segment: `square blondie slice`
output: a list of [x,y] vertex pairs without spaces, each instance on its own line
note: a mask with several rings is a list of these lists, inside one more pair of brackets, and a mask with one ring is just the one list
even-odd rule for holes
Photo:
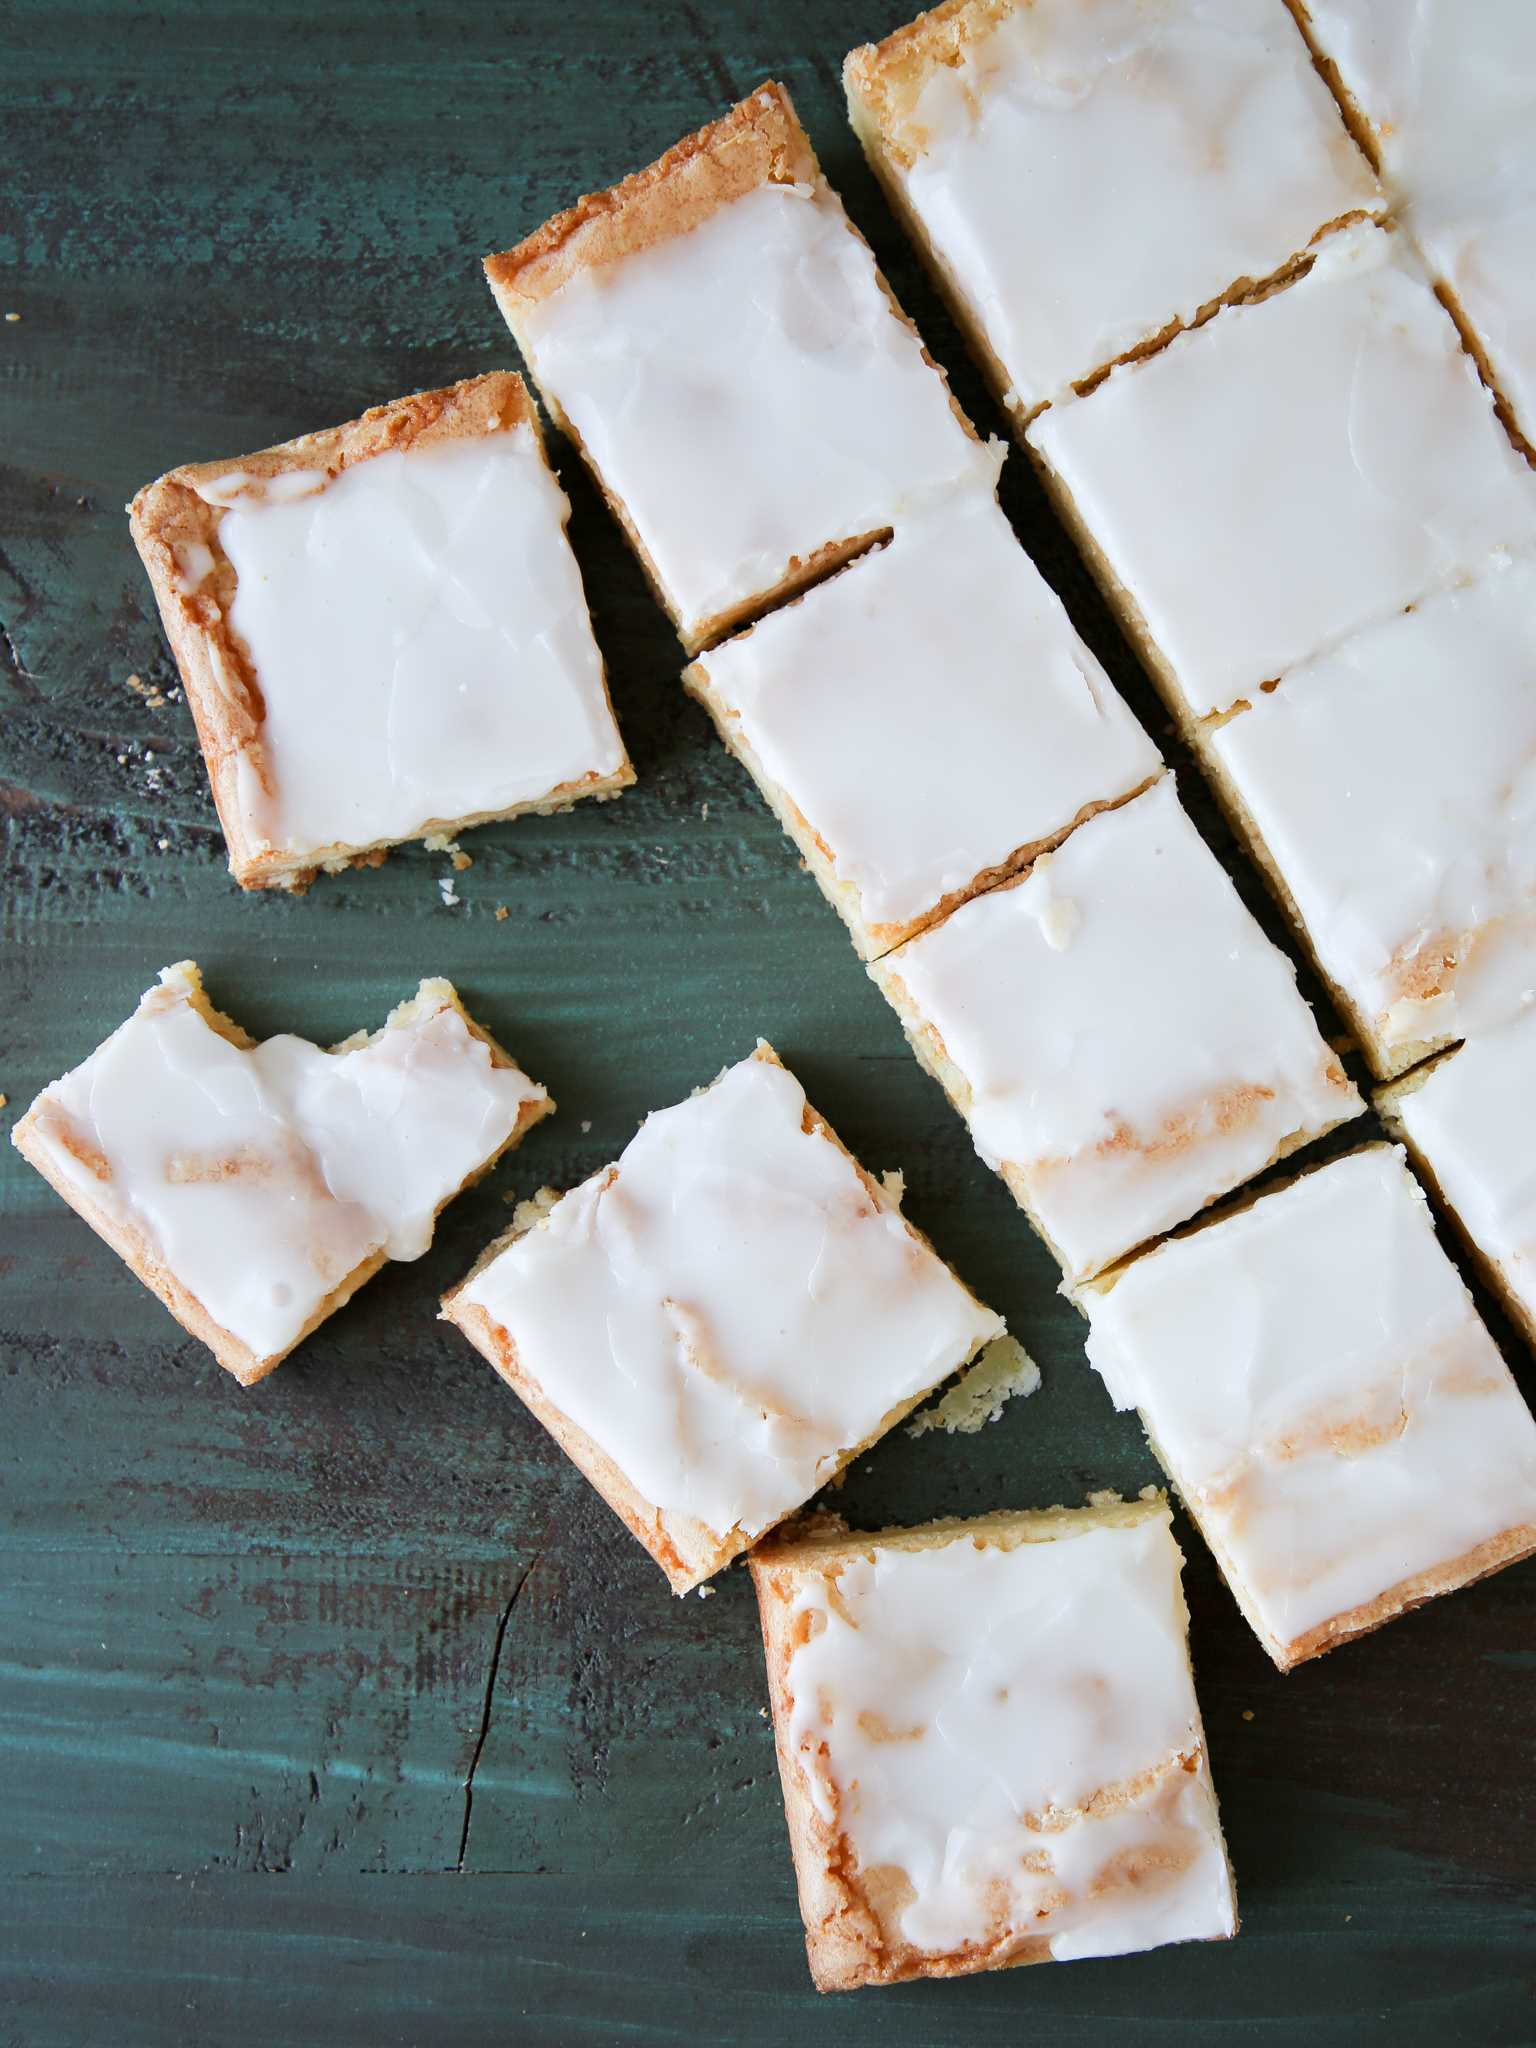
[[1121,366],[1089,396],[1050,408],[1029,427],[1027,441],[1103,587],[1185,731],[1433,590],[1481,572],[1503,552],[1536,547],[1536,480],[1500,425],[1476,367],[1403,236],[1370,225],[1329,235],[1300,279],[1262,299],[1228,307],[1154,356]]
[[1329,228],[1385,207],[1377,180],[1315,70],[1282,0],[1177,0],[1151,8],[1142,0],[950,0],[879,43],[852,51],[843,71],[852,123],[888,196],[935,272],[1000,401],[1018,424],[1115,362],[1202,318],[1233,293],[1283,270]]
[[1526,558],[1428,599],[1289,673],[1278,687],[1205,735],[1202,755],[1221,796],[1330,984],[1376,1074],[1389,1078],[1455,1037],[1493,1028],[1522,1010],[1536,981],[1536,731],[1536,559]]
[[691,654],[870,544],[930,496],[964,479],[990,478],[994,460],[974,435],[825,179],[784,88],[770,83],[614,189],[584,198],[509,252],[486,259],[488,281],[555,419],[580,447]]
[[990,491],[963,492],[902,527],[891,542],[694,663],[683,680],[709,710],[726,744],[747,767],[868,960],[886,951],[1049,847],[1093,812],[1143,787],[1161,771],[1160,757],[1022,548]]
[[1514,1021],[1424,1066],[1377,1094],[1376,1105],[1391,1131],[1405,1141],[1419,1171],[1437,1193],[1481,1269],[1527,1338],[1536,1345],[1536,1022],[1536,1009],[1529,1009]]
[[402,842],[618,793],[635,779],[615,722],[566,526],[568,506],[544,454],[536,416],[521,378],[501,372],[378,407],[350,423],[241,458],[181,466],[139,492],[130,509],[133,535],[149,575],[195,720],[235,877],[245,887],[295,887]]
[[1420,0],[1409,9],[1396,0],[1290,0],[1294,10],[1364,147],[1378,164],[1397,211],[1418,244],[1489,380],[1508,403],[1513,423],[1529,450],[1536,442],[1536,11],[1524,0]]
[[1425,1199],[1396,1147],[1374,1145],[1318,1169],[1236,1213],[1168,1242],[1079,1297],[1092,1325],[1088,1351],[1118,1408],[1139,1408],[1151,1444],[1208,1542],[1242,1611],[1282,1671],[1536,1550],[1536,1424],[1433,1228]]
[[718,1571],[814,1493],[1004,1328],[979,1304],[809,1106],[799,1083],[765,1044],[688,1101],[650,1116],[616,1162],[498,1240],[444,1303],[444,1315],[470,1337],[683,1593]]
[[1000,1173],[1073,1282],[1095,1275],[1322,1132],[1362,1112],[1361,1098],[1324,1041],[1286,958],[1266,938],[1179,804],[1173,780],[1167,776],[1145,793],[1088,821],[1022,878],[976,898],[869,969],[902,1019],[913,1049],[965,1118],[980,1156]]
[[427,979],[375,1034],[360,1033],[328,1052],[288,1034],[259,1043],[211,1006],[194,963],[165,969],[132,1016],[85,1061],[44,1090],[12,1131],[15,1146],[185,1326],[245,1386],[261,1380],[389,1259],[413,1260],[426,1252],[439,1211],[555,1106],[467,1013],[449,982]]
[[760,1546],[750,1561],[761,1613],[777,1752],[811,1972],[821,1991],[1140,1951],[1178,1941],[1227,1939],[1237,1931],[1235,1901],[1190,1667],[1179,1553],[1162,1498],[1072,1510],[999,1514],[880,1534],[792,1529]]

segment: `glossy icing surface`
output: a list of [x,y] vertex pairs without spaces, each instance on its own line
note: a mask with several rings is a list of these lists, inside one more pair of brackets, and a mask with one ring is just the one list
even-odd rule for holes
[[1491,1028],[1523,1009],[1536,985],[1536,561],[1526,559],[1429,599],[1291,673],[1278,688],[1211,734],[1209,744],[1239,793],[1306,924],[1322,966],[1362,1009],[1385,1051]]
[[994,457],[965,430],[949,403],[947,388],[880,287],[872,256],[827,186],[765,184],[722,206],[699,226],[600,268],[582,270],[518,319],[534,375],[570,421],[609,491],[624,506],[686,633],[776,587],[792,567],[826,546],[898,525],[938,490],[991,478]]
[[1454,1267],[1437,1243],[1424,1198],[1397,1149],[1378,1145],[1325,1166],[1240,1213],[1166,1245],[1131,1266],[1106,1294],[1085,1296],[1091,1324],[1088,1353],[1120,1408],[1135,1406],[1257,1628],[1279,1650],[1324,1624],[1536,1517],[1536,1426]]
[[983,1160],[1008,1174],[1075,1279],[1091,1274],[1258,1172],[1291,1134],[1315,1131],[1361,1110],[1360,1099],[1324,1043],[1286,960],[1266,939],[1179,805],[1172,777],[1081,827],[1021,883],[976,898],[878,963],[877,979],[896,978],[969,1090],[966,1117]]
[[1188,1661],[1178,1553],[1164,1509],[1129,1527],[1096,1526],[1085,1516],[1056,1538],[1004,1549],[961,1533],[941,1547],[908,1552],[879,1546],[830,1575],[810,1568],[796,1574],[793,1616],[808,1638],[790,1656],[785,1683],[792,1702],[786,1738],[815,1811],[851,1851],[853,1878],[881,1919],[883,1937],[933,1955],[1020,1938],[1045,1942],[1055,1960],[1113,1954],[1234,1932],[1234,1906]]
[[[624,761],[577,568],[565,536],[566,500],[542,458],[533,428],[525,422],[506,431],[372,455],[327,482],[323,472],[288,472],[262,488],[237,471],[204,487],[201,495],[223,509],[218,538],[239,579],[227,617],[252,659],[265,710],[260,732],[265,778],[245,764],[240,796],[252,844],[291,853],[410,837],[427,826],[535,801],[564,784],[615,773]],[[196,562],[182,565],[189,584],[198,580]]]
[[1380,192],[1279,0],[1032,0],[965,45],[960,63],[931,62],[909,109],[885,128],[889,167],[1012,383],[1019,410],[1028,412],[1178,320],[1186,321],[1241,280],[1264,278],[1302,250],[1330,221],[1380,204]]
[[853,886],[864,925],[911,923],[1021,848],[1062,832],[1085,806],[1119,797],[1157,773],[1160,758],[1017,540],[989,490],[964,493],[907,525],[883,548],[701,659],[711,685],[764,770],[786,793],[831,857],[836,878]]
[[612,1460],[649,1504],[698,1519],[717,1535],[760,1532],[811,1495],[848,1451],[875,1432],[892,1409],[945,1378],[1002,1328],[895,1213],[879,1206],[849,1158],[819,1128],[805,1129],[806,1095],[792,1075],[769,1061],[749,1057],[696,1097],[650,1116],[615,1164],[562,1198],[541,1224],[516,1240],[464,1285],[459,1300],[484,1310],[512,1341],[521,1371]]
[[427,1250],[437,1207],[506,1142],[524,1106],[546,1093],[515,1067],[493,1067],[489,1050],[448,1002],[388,1026],[369,1043],[336,1053],[286,1034],[242,1050],[212,1028],[191,1001],[196,985],[182,968],[171,968],[121,1028],[40,1097],[37,1133],[55,1165],[99,1208],[141,1234],[153,1254],[222,1327],[263,1358],[288,1347],[338,1284],[374,1253],[412,1260]]
[[1508,1291],[1529,1317],[1536,1321],[1536,1012],[1535,1008],[1502,1029],[1463,1047],[1438,1065],[1418,1087],[1404,1092],[1396,1101],[1395,1112],[1474,1245],[1497,1268]]
[[1121,367],[1089,397],[1052,408],[1030,426],[1029,437],[1064,484],[1197,716],[1225,710],[1292,668],[1437,588],[1480,573],[1505,552],[1536,547],[1536,478],[1513,449],[1455,329],[1400,235],[1358,227],[1325,238],[1309,275],[1268,299],[1227,309],[1148,360]]

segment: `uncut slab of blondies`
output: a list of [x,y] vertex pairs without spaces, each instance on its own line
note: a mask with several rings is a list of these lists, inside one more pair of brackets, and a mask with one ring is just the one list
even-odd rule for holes
[[613,189],[586,197],[508,252],[486,259],[487,279],[555,419],[581,448],[691,654],[891,530],[927,498],[963,480],[990,476],[992,465],[822,174],[784,88],[771,83]]
[[545,459],[536,416],[521,378],[501,372],[378,407],[350,423],[241,458],[181,466],[139,493],[129,511],[196,722],[235,877],[244,887],[295,887],[402,842],[617,793],[635,780],[614,719],[575,561],[564,533],[569,507]]
[[822,1991],[1137,1951],[1177,1941],[1227,1938],[1236,1931],[1235,1903],[1190,1668],[1178,1549],[1163,1499],[1002,1514],[874,1535],[789,1530],[760,1546],[750,1561],[759,1600],[780,1771],[812,1976]]
[[799,1083],[765,1044],[688,1101],[652,1114],[616,1162],[498,1240],[444,1303],[444,1312],[478,1347],[644,1545],[680,1593],[723,1568],[1004,1330],[899,1213],[895,1197],[858,1165],[809,1106]]

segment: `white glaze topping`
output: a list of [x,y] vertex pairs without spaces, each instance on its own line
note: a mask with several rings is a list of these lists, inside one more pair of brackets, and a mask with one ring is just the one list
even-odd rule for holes
[[1293,1133],[1315,1133],[1363,1107],[1323,1042],[1286,959],[1266,939],[1179,805],[1171,777],[1150,791],[1082,826],[1020,884],[989,892],[886,957],[876,978],[895,975],[971,1091],[967,1117],[980,1156],[1010,1179],[1075,1279],[1091,1274],[1258,1172]]
[[1092,1327],[1087,1351],[1119,1407],[1138,1407],[1175,1483],[1193,1508],[1251,1620],[1279,1650],[1330,1620],[1368,1604],[1411,1577],[1452,1562],[1508,1529],[1536,1521],[1536,1427],[1452,1263],[1438,1245],[1423,1197],[1396,1148],[1378,1146],[1323,1167],[1239,1214],[1167,1244],[1130,1267],[1106,1295],[1085,1297]]
[[1536,1010],[1439,1062],[1419,1087],[1407,1090],[1395,1101],[1395,1112],[1475,1246],[1498,1270],[1513,1300],[1536,1322]]
[[822,547],[897,525],[930,495],[963,480],[990,481],[995,458],[960,425],[945,385],[880,287],[873,259],[827,186],[765,184],[726,204],[694,229],[599,268],[582,270],[517,321],[534,375],[570,420],[609,492],[624,506],[687,637],[720,614],[762,595]]
[[736,1528],[754,1535],[807,1499],[849,1451],[877,1430],[890,1410],[945,1378],[1002,1328],[896,1214],[879,1207],[848,1157],[818,1128],[804,1130],[805,1093],[793,1076],[771,1062],[749,1057],[691,1100],[651,1115],[615,1164],[563,1197],[545,1219],[466,1282],[459,1300],[482,1309],[512,1340],[520,1367],[554,1406],[590,1436],[654,1508],[695,1518],[723,1538]]
[[53,1163],[99,1210],[143,1236],[153,1255],[222,1327],[262,1359],[287,1348],[333,1290],[373,1253],[413,1260],[427,1249],[437,1208],[507,1140],[523,1107],[546,1093],[513,1066],[493,1068],[489,1050],[448,1003],[390,1026],[368,1044],[331,1054],[288,1034],[242,1050],[212,1028],[192,1004],[197,982],[182,967],[167,969],[131,1018],[84,1062],[43,1092],[36,1133]]
[[1056,1960],[1138,1951],[1171,1941],[1232,1934],[1234,1906],[1188,1661],[1177,1549],[1164,1510],[1127,1527],[1095,1525],[1086,1515],[1054,1538],[1005,1549],[961,1533],[942,1547],[910,1552],[879,1545],[829,1578],[811,1567],[798,1574],[793,1614],[811,1636],[788,1660],[789,1744],[817,1813],[845,1837],[861,1880],[876,1872],[907,1881],[892,1933],[935,1956],[1016,1936],[1046,1940]]
[[1431,598],[1295,671],[1209,738],[1300,911],[1323,968],[1365,1013],[1384,1051],[1489,1028],[1523,1008],[1536,984],[1536,562],[1525,560]]
[[534,428],[524,422],[508,430],[378,454],[347,467],[334,481],[297,471],[254,488],[242,471],[200,487],[203,498],[224,508],[218,538],[239,579],[228,620],[250,653],[266,709],[260,732],[271,788],[247,771],[241,785],[246,828],[253,845],[292,853],[410,837],[426,827],[534,801],[566,783],[616,772],[623,760],[576,566],[563,530],[567,503],[540,455]]
[[1536,478],[1513,450],[1453,326],[1399,235],[1359,227],[1326,238],[1308,276],[1267,300],[1226,309],[1152,358],[1120,368],[1091,396],[1052,408],[1029,427],[1029,437],[1061,479],[1197,715],[1220,711],[1359,628],[1489,564],[1502,550],[1536,546]]
[[1085,806],[1121,796],[1158,773],[1159,757],[1017,540],[990,491],[966,492],[903,528],[891,543],[701,660],[715,692],[767,774],[784,790],[828,851],[837,880],[853,885],[864,925],[911,923],[1023,847],[1063,832]]
[[1337,62],[1345,87],[1374,131],[1386,182],[1435,273],[1450,284],[1491,357],[1498,378],[1528,438],[1536,435],[1536,9],[1526,0],[1363,0],[1308,0],[1318,44]]
[[933,62],[909,116],[894,123],[891,170],[1026,410],[1032,410],[1176,321],[1187,321],[1240,280],[1266,277],[1299,252],[1332,220],[1382,203],[1376,183],[1279,0],[1031,0],[965,47],[961,63]]

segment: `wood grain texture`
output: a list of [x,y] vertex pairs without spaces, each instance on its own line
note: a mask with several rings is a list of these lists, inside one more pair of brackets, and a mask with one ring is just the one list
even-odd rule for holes
[[[1528,2044],[1536,2035],[1530,1758],[1536,1745],[1536,1572],[1512,1571],[1285,1681],[1272,1672],[1186,1526],[1197,1670],[1246,1919],[1235,1945],[817,2002],[803,1966],[748,1585],[732,1571],[711,1600],[671,1601],[654,1569],[463,1342],[433,1319],[436,1297],[508,1217],[503,1198],[578,1179],[615,1154],[639,1121],[769,1035],[860,1157],[907,1171],[911,1214],[1043,1363],[1045,1388],[976,1438],[895,1436],[849,1475],[841,1500],[857,1521],[1045,1504],[1157,1476],[1134,1423],[1109,1408],[1048,1259],[929,1081],[789,846],[676,682],[683,656],[576,463],[563,457],[574,532],[640,787],[614,804],[476,833],[456,910],[437,895],[446,863],[416,849],[294,900],[243,900],[229,881],[185,705],[149,709],[127,680],[173,681],[120,508],[137,485],[178,461],[234,454],[512,359],[477,264],[585,189],[635,167],[769,73],[786,79],[826,166],[977,420],[1001,426],[866,177],[840,113],[840,56],[901,10],[795,1],[305,4],[12,4],[0,85],[0,292],[22,320],[0,326],[0,807],[5,867],[0,1082],[13,1114],[121,1019],[162,964],[191,954],[243,1024],[334,1039],[383,1015],[425,973],[443,973],[562,1106],[491,1179],[449,1210],[426,1259],[387,1271],[267,1384],[242,1393],[6,1149],[0,1159],[0,1787],[0,2044],[654,2042],[1063,2044],[1104,2023],[1130,2048],[1244,2042]],[[1017,457],[1004,496],[1022,534],[1142,716],[1168,745],[1164,718]],[[1269,930],[1279,932],[1251,873],[1235,870]]]

